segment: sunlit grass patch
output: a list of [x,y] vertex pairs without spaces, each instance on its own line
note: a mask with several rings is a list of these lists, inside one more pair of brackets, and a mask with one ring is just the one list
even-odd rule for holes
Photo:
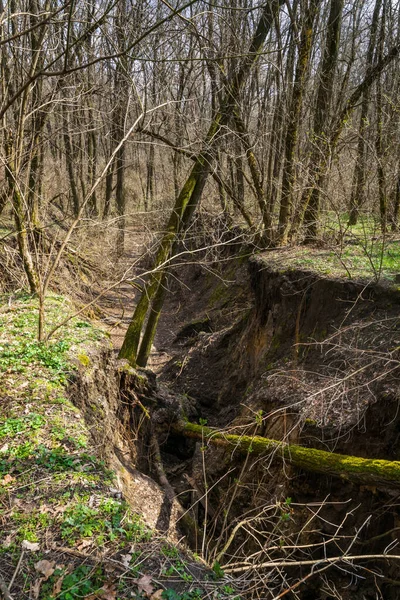
[[378,239],[365,242],[358,241],[357,243],[340,245],[326,244],[322,247],[300,246],[265,253],[266,262],[279,271],[290,269],[307,270],[317,272],[327,276],[367,281],[386,281],[390,283],[398,283],[395,276],[400,275],[400,240],[395,239],[387,240]]

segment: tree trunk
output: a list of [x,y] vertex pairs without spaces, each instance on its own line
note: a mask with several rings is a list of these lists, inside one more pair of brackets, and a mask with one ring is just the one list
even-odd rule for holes
[[166,271],[164,271],[152,303],[149,316],[140,346],[137,359],[137,365],[145,367],[151,352],[152,345],[154,340],[159,319],[160,318],[165,296],[167,290],[168,276]]
[[[393,196],[393,206],[392,227],[392,231],[396,231],[398,229],[398,225],[400,205],[400,174],[398,174],[395,182]],[[400,171],[400,163],[398,166],[398,171]]]
[[109,218],[111,211],[111,203],[113,184],[114,164],[114,160],[107,170],[105,177],[105,196],[103,214],[103,220]]
[[[368,126],[369,92],[370,86],[364,90],[362,103],[359,130],[358,148],[353,180],[354,181],[352,190],[349,220],[349,225],[354,225],[357,223],[360,209],[364,202],[365,198],[365,181],[367,154],[367,142],[366,137]],[[381,9],[382,0],[376,0],[372,20],[370,31],[370,36],[367,53],[367,72],[373,68],[373,57],[376,44],[376,39],[378,27],[380,9]]]
[[[113,129],[115,136],[114,142],[118,143],[123,138],[125,130],[125,116],[129,100],[127,92],[128,78],[127,79],[128,69],[127,57],[124,53],[118,60],[115,72],[114,90],[115,100],[115,104],[113,112]],[[116,210],[118,216],[116,250],[117,256],[122,256],[124,251],[125,231],[125,215],[126,211],[125,200],[125,145],[122,145],[115,158],[116,190]],[[117,6],[116,25],[116,34],[118,51],[122,52],[126,49],[127,42],[125,34],[125,21],[127,17],[127,7],[126,0],[120,0]]]
[[313,135],[312,139],[313,147],[309,162],[309,173],[303,193],[296,220],[292,227],[291,237],[296,236],[304,217],[307,229],[306,236],[306,241],[316,240],[318,232],[320,197],[320,188],[312,185],[318,176],[318,158],[321,153],[325,154],[329,153],[327,129],[331,119],[330,109],[331,105],[339,50],[342,15],[344,0],[331,0],[323,58],[317,94]]
[[[37,233],[40,227],[39,218],[39,213],[41,190],[41,178],[42,174],[40,138],[45,122],[45,111],[39,107],[43,101],[42,96],[43,80],[39,79],[32,88],[31,95],[31,106],[32,118],[30,151],[28,189],[27,193],[28,215],[28,219]],[[41,29],[36,27],[40,8],[38,0],[30,0],[29,4],[30,18],[30,25],[35,28],[31,33],[30,37],[31,47],[31,63],[33,66],[34,72],[39,71],[43,68],[43,52],[41,51],[42,37],[44,33]]]
[[311,0],[302,25],[298,60],[296,67],[296,71],[293,91],[289,111],[289,122],[286,134],[284,163],[282,181],[282,191],[280,207],[278,235],[278,245],[284,245],[287,243],[293,209],[295,185],[295,160],[297,143],[300,127],[303,95],[305,90],[305,85],[312,45],[313,31],[314,22],[318,11],[321,0]]
[[298,468],[313,472],[336,477],[359,484],[400,488],[400,462],[377,459],[371,459],[339,454],[300,446],[258,436],[248,436],[228,434],[188,422],[177,422],[172,427],[172,431],[186,437],[208,441],[213,444],[229,448],[230,453],[235,451],[241,454],[251,453],[254,457],[269,453],[268,458],[271,455]]
[[[221,127],[229,121],[232,109],[253,64],[257,59],[273,22],[273,6],[275,2],[271,0],[264,8],[247,54],[232,80],[228,83],[226,92],[219,111],[210,126],[201,152],[197,158],[189,176],[176,200],[175,205],[166,228],[166,232],[160,242],[154,263],[154,269],[138,303],[124,340],[119,356],[128,360],[133,366],[136,362],[137,354],[141,334],[149,307],[158,290],[164,275],[164,271],[171,258],[174,245],[183,225],[189,224],[199,201],[214,160],[214,153],[221,134]],[[146,345],[150,347],[155,334],[155,327],[152,327],[152,335],[146,335]],[[280,5],[284,0],[277,0]]]
[[75,176],[73,154],[71,140],[69,130],[69,120],[67,111],[67,107],[64,107],[63,132],[63,136],[65,151],[65,157],[72,200],[73,212],[75,217],[79,214],[80,206],[80,202],[78,190],[76,181]]
[[116,179],[116,204],[118,219],[117,227],[118,225],[116,249],[118,256],[122,256],[124,249],[125,214],[125,202],[124,179],[125,146],[122,145],[117,154],[115,159]]
[[[97,167],[97,151],[96,134],[93,128],[88,134],[87,149],[88,147],[88,182],[91,190],[94,186],[97,176],[96,177]],[[91,217],[97,217],[99,214],[97,203],[97,195],[95,190],[91,195],[90,199],[88,203],[88,212]],[[90,107],[89,112],[91,119],[90,127],[92,128],[94,125],[94,121],[92,113],[92,109]]]
[[245,151],[248,165],[252,178],[253,183],[256,193],[257,201],[260,211],[265,231],[268,235],[271,227],[271,215],[268,208],[263,187],[262,175],[253,150],[253,146],[250,141],[249,136],[242,118],[241,117],[238,107],[236,107],[233,114],[233,118],[236,129],[240,137],[241,142]]
[[[377,172],[379,196],[379,205],[380,223],[382,234],[386,234],[387,224],[387,208],[386,185],[386,181],[383,160],[384,162],[383,136],[382,133],[383,109],[383,99],[381,74],[377,77],[376,86],[376,135],[375,146],[377,157]],[[378,47],[378,60],[381,61],[383,57],[384,37],[385,33],[386,15],[386,0],[383,0],[381,24]]]
[[7,135],[5,141],[5,157],[6,177],[8,181],[16,227],[19,252],[28,281],[31,294],[38,294],[40,287],[40,283],[37,271],[33,260],[29,242],[27,223],[23,199],[19,187],[17,179],[17,174],[15,166],[15,154],[13,144],[13,138]]
[[333,156],[342,132],[351,114],[366,90],[369,88],[383,70],[399,55],[400,49],[400,45],[395,45],[366,75],[362,82],[358,85],[345,103],[343,108],[336,119],[333,126],[328,145],[329,149],[329,154],[323,154],[319,159],[318,164],[315,169],[316,177],[313,188],[321,189],[322,183],[328,172],[330,164],[329,157]]
[[149,208],[153,206],[154,194],[154,178],[155,166],[154,168],[155,162],[155,152],[154,145],[150,145],[149,154],[147,162],[147,178],[146,183],[145,206],[146,213],[149,209]]
[[[119,354],[119,358],[126,358],[132,365],[136,364],[137,353],[141,334],[149,307],[154,298],[165,275],[165,270],[171,257],[171,252],[176,239],[181,229],[181,225],[186,211],[192,215],[203,190],[211,164],[212,155],[206,150],[204,154],[200,154],[195,163],[190,174],[177,199],[166,228],[166,232],[160,242],[154,263],[153,272],[140,298],[127,331]],[[215,137],[218,133],[221,119],[221,113],[211,125],[207,136],[205,147],[212,145]],[[155,332],[155,326],[151,326],[152,333],[146,332],[146,346],[151,347]],[[161,313],[161,307],[157,311]]]

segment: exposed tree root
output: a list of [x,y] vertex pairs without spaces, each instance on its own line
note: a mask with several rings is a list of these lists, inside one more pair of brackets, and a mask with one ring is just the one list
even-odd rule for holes
[[162,462],[160,450],[156,436],[153,432],[150,439],[150,443],[152,454],[152,462],[157,474],[160,484],[165,491],[166,496],[171,503],[171,504],[175,502],[178,506],[179,514],[179,520],[182,526],[182,528],[188,539],[192,543],[196,536],[197,525],[188,512],[184,510],[177,498],[175,493],[166,475]]

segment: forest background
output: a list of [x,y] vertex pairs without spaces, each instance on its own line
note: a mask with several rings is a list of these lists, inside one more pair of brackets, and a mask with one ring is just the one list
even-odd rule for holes
[[[0,3],[1,66],[0,129],[1,166],[0,191],[1,242],[6,258],[3,268],[4,288],[22,265],[31,292],[40,296],[39,340],[45,340],[44,299],[64,255],[78,250],[79,260],[89,259],[95,239],[111,270],[116,258],[123,255],[126,231],[138,225],[147,230],[151,267],[146,269],[140,288],[143,292],[120,355],[145,366],[150,351],[167,286],[168,270],[175,254],[189,249],[200,228],[208,234],[207,245],[220,244],[225,235],[242,236],[259,248],[307,243],[343,246],[355,231],[363,236],[364,246],[375,240],[382,259],[398,228],[400,197],[399,90],[400,11],[398,3],[390,0],[371,2],[335,0],[273,0],[260,4],[251,0],[170,3],[165,0],[66,1],[15,0]],[[381,269],[371,262],[376,277]]]

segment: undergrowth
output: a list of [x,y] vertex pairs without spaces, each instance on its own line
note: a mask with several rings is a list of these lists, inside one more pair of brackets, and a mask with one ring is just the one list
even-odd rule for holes
[[[66,389],[78,364],[89,369],[91,361],[88,353],[109,345],[107,335],[82,319],[73,319],[45,345],[37,341],[38,302],[30,296],[22,295],[16,297],[0,296],[0,581],[9,587],[12,597],[21,600],[76,600],[81,598],[111,600],[135,599],[196,600],[211,596],[222,599],[235,597],[228,586],[219,586],[212,571],[208,571],[183,552],[170,545],[146,525],[140,515],[133,512],[122,496],[114,475],[100,459],[82,415],[67,396]],[[68,300],[59,296],[50,296],[46,303],[47,323],[50,328],[61,314],[71,310]]]

